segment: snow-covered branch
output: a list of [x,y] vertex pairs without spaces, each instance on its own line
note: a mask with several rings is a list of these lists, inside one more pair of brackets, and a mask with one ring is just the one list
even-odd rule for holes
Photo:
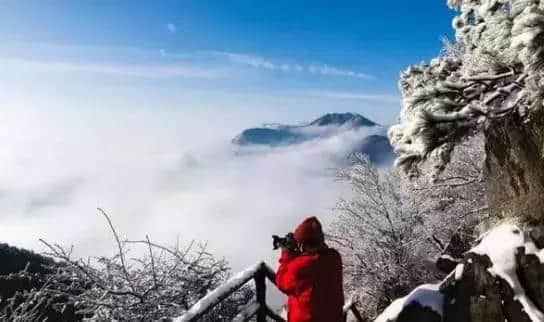
[[[39,292],[39,297],[47,301],[51,298],[62,298],[61,304],[72,308],[79,318],[88,318],[94,320],[121,320],[125,321],[155,320],[181,315],[211,290],[215,289],[230,277],[230,270],[225,260],[217,260],[206,251],[205,245],[196,246],[192,242],[187,248],[164,246],[153,242],[147,235],[144,240],[122,240],[119,236],[106,212],[99,210],[101,215],[105,218],[114,236],[117,253],[110,257],[103,256],[90,260],[72,259],[71,252],[56,244],[41,240],[48,250],[47,255],[56,259],[59,265],[50,269],[48,275],[48,281]],[[203,317],[203,321],[214,321],[218,317],[232,319],[237,313],[238,306],[249,303],[254,293],[250,287],[243,287]],[[138,251],[138,256],[127,255]],[[27,296],[37,296],[33,292]],[[128,245],[133,246],[129,251]]]
[[460,9],[460,14],[454,20],[453,24],[456,31],[456,45],[448,44],[444,55],[434,59],[429,63],[410,67],[401,77],[400,86],[403,96],[400,122],[390,128],[389,137],[398,154],[397,163],[404,171],[414,176],[418,175],[417,167],[421,161],[436,155],[435,162],[443,165],[436,168],[441,171],[449,161],[450,147],[469,134],[482,130],[489,120],[511,116],[516,113],[529,121],[531,114],[541,111],[544,98],[543,75],[544,55],[544,7],[537,1],[494,1],[450,0],[450,6]]

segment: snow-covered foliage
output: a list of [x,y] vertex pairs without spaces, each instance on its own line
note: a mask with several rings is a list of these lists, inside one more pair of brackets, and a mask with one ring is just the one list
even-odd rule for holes
[[353,165],[339,172],[340,179],[347,181],[353,188],[352,196],[338,203],[339,215],[333,226],[333,232],[329,239],[343,255],[346,291],[355,293],[363,307],[360,311],[371,320],[396,298],[405,295],[417,285],[445,277],[435,267],[434,262],[442,253],[458,257],[469,249],[474,239],[474,226],[479,223],[486,210],[484,185],[481,181],[482,151],[478,140],[474,139],[465,145],[457,146],[452,156],[452,166],[447,169],[432,184],[425,180],[403,180],[396,169],[381,171],[362,155],[354,156]]
[[[102,212],[109,223],[119,251],[113,256],[103,256],[92,260],[72,259],[71,252],[58,245],[43,241],[50,251],[46,254],[56,259],[61,264],[51,268],[51,273],[46,274],[47,282],[41,290],[37,290],[27,295],[32,298],[38,296],[40,300],[48,300],[54,297],[63,297],[59,310],[63,310],[67,307],[73,307],[80,318],[101,321],[152,321],[181,315],[209,292],[225,282],[230,277],[230,270],[225,260],[217,260],[206,251],[206,247],[192,245],[182,248],[178,245],[171,247],[164,246],[154,243],[147,238],[143,240],[121,240],[107,215]],[[231,319],[238,314],[238,307],[247,304],[255,296],[252,289],[243,287],[201,319],[201,321],[216,321],[220,319]],[[136,256],[139,246],[145,255]]]
[[400,188],[400,179],[396,171],[388,173],[381,172],[364,156],[356,155],[352,166],[339,172],[340,178],[350,183],[353,188],[353,198],[340,201],[338,205],[339,215],[333,226],[333,232],[329,239],[343,255],[345,287],[347,294],[354,293],[362,307],[360,311],[369,318],[373,318],[396,298],[405,294],[414,287],[424,282],[433,273],[429,271],[428,250],[424,249],[429,245],[422,224],[424,215],[409,197],[402,195]]
[[536,0],[448,0],[450,7],[459,9],[460,14],[452,21],[456,32],[456,43],[447,44],[444,54],[434,59],[430,63],[412,66],[401,75],[400,86],[403,96],[400,123],[389,128],[389,137],[398,154],[397,164],[411,174],[420,161],[432,156],[440,164],[439,171],[447,164],[453,146],[468,133],[480,130],[489,119],[507,117],[516,113],[529,122],[532,114],[541,110],[544,96],[543,76],[544,50],[544,1]]
[[247,321],[257,313],[260,308],[260,306],[257,302],[252,302],[242,309],[238,315],[231,321],[236,322],[242,322]]
[[433,242],[431,246],[434,251],[438,251],[458,258],[471,247],[472,243],[479,234],[480,229],[487,230],[488,223],[487,216],[488,211],[485,185],[483,172],[484,162],[484,147],[482,135],[478,135],[470,138],[455,146],[452,152],[449,166],[442,171],[430,181],[426,175],[433,172],[434,164],[430,161],[422,163],[419,168],[423,175],[411,180],[403,180],[401,187],[405,194],[411,194],[425,215],[425,226]]
[[[49,281],[45,281],[42,286],[37,289],[36,288],[29,290],[23,290],[18,292],[12,297],[3,301],[1,310],[0,311],[0,321],[16,321],[18,322],[43,321],[48,318],[46,313],[44,312],[47,306],[52,304],[52,299],[46,297],[44,291],[49,285]],[[28,277],[30,280],[33,276],[33,274],[29,274],[26,269],[16,274],[19,277]]]

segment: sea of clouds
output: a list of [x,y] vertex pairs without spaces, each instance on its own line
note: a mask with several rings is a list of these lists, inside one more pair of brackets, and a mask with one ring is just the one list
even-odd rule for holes
[[339,198],[349,192],[349,187],[335,180],[335,169],[346,161],[345,156],[355,142],[379,129],[339,132],[326,138],[311,140],[298,145],[274,148],[254,147],[235,147],[229,140],[242,130],[243,123],[218,117],[205,119],[200,116],[166,109],[76,109],[56,108],[41,109],[25,107],[6,111],[0,118],[0,164],[0,241],[40,251],[44,249],[37,239],[41,238],[67,246],[74,245],[75,255],[84,257],[115,253],[115,244],[107,225],[95,208],[101,207],[109,214],[121,237],[141,240],[147,234],[153,241],[173,245],[178,238],[183,245],[193,240],[207,242],[209,250],[218,257],[227,259],[235,272],[259,260],[264,260],[275,267],[278,254],[271,248],[271,234],[285,234],[306,216],[316,215],[327,225],[333,221],[336,214],[332,210]]

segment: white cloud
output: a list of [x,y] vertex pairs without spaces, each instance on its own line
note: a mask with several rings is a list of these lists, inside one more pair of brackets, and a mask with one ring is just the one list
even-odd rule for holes
[[353,92],[331,91],[311,91],[306,93],[307,95],[315,97],[319,97],[344,100],[352,100],[373,101],[385,103],[395,103],[400,104],[400,96],[393,94],[379,94],[363,92]]
[[212,52],[213,54],[226,57],[232,62],[256,68],[271,70],[277,70],[281,69],[281,66],[266,60],[260,57],[244,54],[224,52]]
[[[194,52],[180,51],[170,51],[164,48],[160,48],[153,50],[129,47],[110,47],[78,46],[47,44],[39,44],[29,48],[21,47],[14,51],[9,48],[5,49],[6,53],[0,57],[0,64],[7,68],[20,67],[25,67],[39,71],[53,71],[57,68],[59,72],[83,72],[130,76],[149,77],[192,77],[213,78],[226,76],[226,69],[231,72],[235,71],[234,65],[241,67],[250,67],[259,70],[301,74],[305,73],[321,76],[351,78],[365,80],[374,79],[375,76],[362,72],[325,64],[306,64],[295,62],[277,61],[249,54],[223,51],[198,51]],[[44,55],[21,56],[20,51],[42,53]],[[127,63],[123,61],[142,61],[142,63]],[[95,57],[110,57],[103,60]],[[42,57],[64,57],[47,59]]]
[[290,72],[294,71],[297,72],[306,72],[323,76],[346,77],[364,79],[372,79],[376,78],[372,75],[351,70],[325,65],[307,65],[283,63],[276,63],[257,56],[247,54],[227,52],[217,51],[208,51],[207,53],[227,58],[230,61],[234,63],[251,67],[256,68],[275,71]]
[[[217,78],[225,76],[225,72],[216,68],[202,68],[193,66],[189,64],[166,64],[148,63],[134,64],[111,62],[91,62],[52,60],[29,59],[7,58],[0,58],[0,66],[4,66],[9,69],[15,68],[35,72],[74,72],[104,74],[116,76],[159,78]],[[165,54],[162,50],[160,54]]]
[[375,77],[371,75],[350,70],[342,69],[326,65],[314,66],[316,65],[312,65],[307,68],[311,73],[329,76],[336,76],[351,77],[365,79],[374,79]]
[[166,26],[169,32],[174,33],[178,30],[177,29],[176,25],[172,23],[168,23]]

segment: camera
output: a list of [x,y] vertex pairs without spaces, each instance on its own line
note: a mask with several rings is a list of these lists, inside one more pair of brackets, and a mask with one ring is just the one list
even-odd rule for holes
[[294,237],[294,233],[289,233],[284,237],[280,237],[276,235],[272,235],[273,241],[273,249],[276,250],[279,248],[283,248],[289,250],[293,252],[297,252],[298,250],[298,245]]

